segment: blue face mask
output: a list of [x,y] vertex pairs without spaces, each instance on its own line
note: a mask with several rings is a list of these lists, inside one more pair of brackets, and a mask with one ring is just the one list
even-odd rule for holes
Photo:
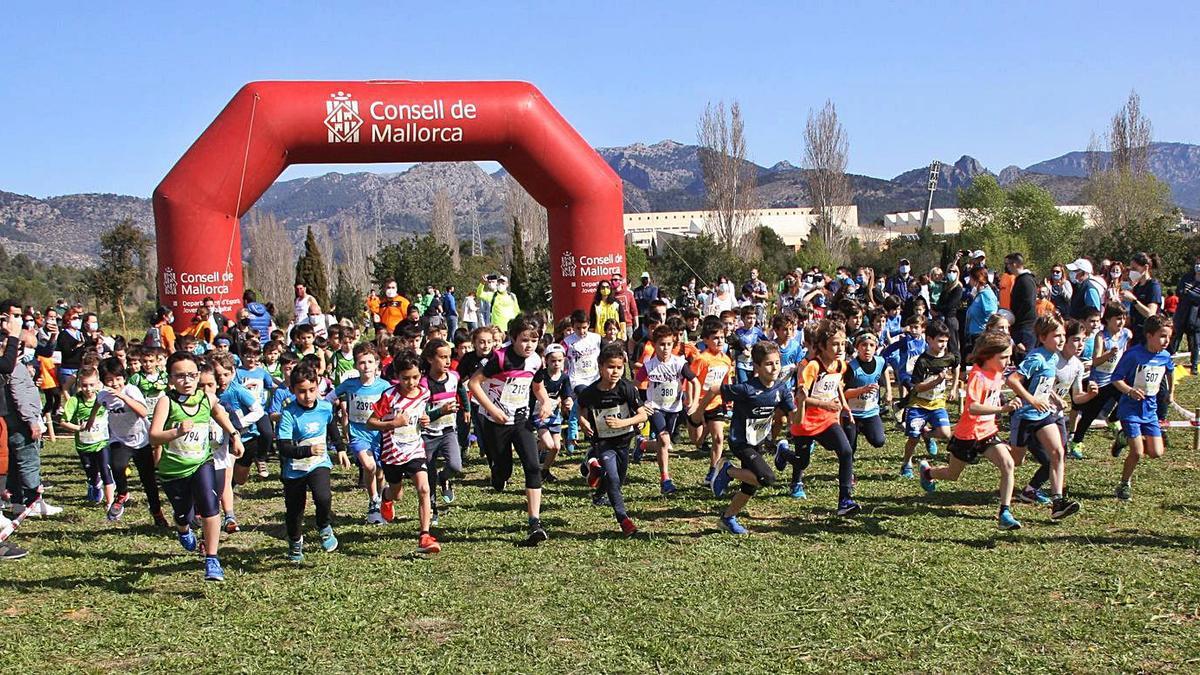
[[951,283],[957,280],[957,273],[950,272],[945,274],[946,281]]
[[862,275],[858,275],[855,279],[858,284],[861,285],[865,283],[865,279]]

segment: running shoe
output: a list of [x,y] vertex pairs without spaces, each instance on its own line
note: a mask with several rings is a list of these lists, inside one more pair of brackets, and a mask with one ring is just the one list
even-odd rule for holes
[[380,502],[379,511],[385,523],[390,523],[394,518],[394,502],[390,500],[384,500]]
[[711,486],[713,494],[717,497],[722,497],[732,480],[732,478],[729,472],[733,465],[727,461],[712,479]]
[[1132,500],[1132,495],[1131,484],[1128,482],[1121,482],[1116,489],[1115,495],[1118,500],[1127,502]]
[[636,443],[634,450],[630,458],[631,463],[637,464],[641,463],[646,449],[647,439],[643,438],[639,438]]
[[533,547],[549,539],[547,531],[539,524],[530,526],[528,535],[524,542],[524,546]]
[[718,521],[718,525],[720,529],[735,535],[744,535],[748,534],[748,530],[739,523],[735,516],[721,516]]
[[791,485],[790,492],[791,498],[800,500],[807,499],[807,494],[803,482],[796,482]]
[[367,511],[365,522],[370,525],[386,524],[386,519],[385,521],[380,511],[379,507],[372,507]]
[[600,462],[596,457],[587,459],[587,483],[590,488],[595,488],[600,485],[602,477],[602,468]]
[[1115,458],[1120,456],[1121,452],[1126,445],[1128,440],[1123,430],[1117,430],[1114,440],[1110,448],[1111,455]]
[[1073,500],[1061,496],[1059,499],[1053,501],[1051,512],[1051,516],[1052,520],[1062,520],[1078,512],[1080,507],[1079,503]]
[[660,487],[660,493],[665,496],[675,495],[678,491],[671,478],[666,479],[662,480]]
[[600,507],[607,507],[612,505],[606,493],[598,490],[593,493],[592,500],[593,506]]
[[455,496],[453,484],[447,481],[443,486],[442,491],[442,499],[444,503],[449,504],[454,502]]
[[429,533],[424,533],[419,536],[418,543],[416,550],[417,554],[434,554],[439,553],[441,549],[441,545],[433,535]]
[[1016,499],[1022,503],[1031,504],[1036,504],[1046,506],[1051,504],[1052,499],[1039,489],[1035,489],[1030,486],[1026,486],[1023,490],[1015,495]]
[[8,542],[0,542],[0,560],[17,560],[23,558],[28,555],[28,551]]
[[432,527],[438,527],[440,523],[439,518],[439,513],[434,509],[431,513],[431,519],[430,523]]
[[1000,530],[1009,531],[1021,529],[1021,524],[1012,514],[1010,509],[1005,508],[1000,511],[998,519],[998,527]]
[[15,530],[15,524],[8,518],[0,514],[0,543],[1,543],[7,540]]
[[542,482],[549,484],[553,484],[558,482],[558,478],[548,469],[543,469],[541,472]]
[[1082,451],[1083,447],[1081,443],[1071,441],[1069,445],[1068,451],[1066,455],[1068,459],[1083,460],[1085,456]]
[[206,556],[205,561],[205,581],[222,582],[226,579],[221,565],[219,559],[214,556]]
[[706,487],[711,487],[713,480],[717,470],[715,467],[710,467],[702,483]]
[[837,515],[841,517],[847,517],[859,513],[861,509],[860,505],[851,499],[847,498],[839,501],[839,505],[837,511]]
[[926,441],[927,450],[928,454],[932,457],[937,455],[939,450],[937,441],[932,438],[928,438]]
[[101,490],[93,485],[88,485],[87,494],[85,500],[89,503],[99,503],[100,500]]
[[168,528],[172,527],[161,509],[161,508],[152,512],[152,516],[156,527]]
[[195,535],[190,529],[186,532],[182,533],[178,533],[178,539],[181,546],[188,552],[194,552],[197,548],[198,543]]
[[259,479],[265,479],[269,477],[269,473],[268,469],[267,464],[264,460],[258,460],[255,462]]
[[918,465],[921,485],[924,490],[928,493],[933,493],[936,489],[936,481],[933,480],[931,476],[931,467],[927,461],[922,460]]
[[233,534],[241,531],[235,518],[226,516],[223,521],[222,529],[227,534]]
[[911,463],[903,463],[900,469],[899,475],[903,478],[910,479],[914,477],[913,468]]
[[303,548],[303,536],[299,540],[290,540],[288,547],[288,559],[293,562],[300,562],[304,559]]
[[631,536],[637,533],[638,529],[634,522],[628,517],[626,517],[620,521],[620,528],[624,536]]
[[[30,508],[28,516],[38,518],[46,516],[54,516],[62,513],[63,509],[57,506],[51,505],[42,498],[39,497]],[[126,506],[130,502],[126,500]]]
[[774,464],[777,471],[783,471],[793,456],[788,440],[780,440],[777,445],[774,457]]
[[[126,496],[118,496],[109,508],[106,516],[108,521],[115,522],[121,518],[125,511]],[[35,503],[34,509],[36,510],[37,506]]]
[[338,541],[330,524],[319,530],[319,535],[321,539],[322,548],[327,552],[334,552],[338,547]]

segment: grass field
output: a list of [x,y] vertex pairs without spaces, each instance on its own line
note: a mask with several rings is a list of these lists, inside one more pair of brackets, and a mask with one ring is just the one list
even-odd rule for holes
[[[1111,497],[1120,466],[1107,454],[1108,433],[1095,433],[1086,460],[1068,464],[1069,488],[1082,503],[1080,515],[1056,525],[1042,508],[1016,505],[1024,529],[1006,534],[995,529],[995,470],[981,465],[927,497],[916,482],[896,476],[901,436],[890,429],[886,448],[859,450],[857,494],[864,512],[853,520],[835,517],[836,465],[832,453],[816,453],[806,502],[793,501],[776,488],[753,500],[743,521],[752,535],[739,539],[716,531],[716,514],[723,505],[699,487],[705,463],[692,451],[674,465],[680,496],[659,498],[653,463],[634,466],[626,493],[631,514],[643,530],[633,541],[620,538],[608,508],[594,508],[579,475],[565,466],[558,473],[573,478],[546,490],[544,518],[552,539],[535,550],[513,547],[524,532],[521,495],[484,490],[485,465],[473,456],[467,483],[436,531],[446,548],[432,560],[413,557],[415,505],[411,490],[397,506],[398,522],[374,528],[361,524],[364,499],[345,472],[335,479],[335,524],[342,547],[332,555],[319,552],[310,519],[306,562],[296,566],[284,560],[282,497],[275,479],[250,484],[237,508],[245,530],[222,541],[225,584],[204,584],[198,556],[185,554],[168,532],[153,529],[141,503],[119,524],[106,523],[101,509],[84,507],[82,475],[70,446],[61,440],[46,449],[45,474],[52,501],[68,509],[56,519],[32,521],[13,538],[32,555],[0,567],[0,660],[9,671],[408,671],[749,672],[840,671],[1200,671],[1200,470],[1189,431],[1174,431],[1165,461],[1143,463],[1134,481],[1134,502],[1121,505]],[[1180,401],[1196,406],[1200,390],[1195,377],[1181,385]]]

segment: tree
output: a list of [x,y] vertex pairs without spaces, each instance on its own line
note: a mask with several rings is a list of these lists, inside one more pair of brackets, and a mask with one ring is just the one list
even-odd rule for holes
[[518,243],[523,241],[523,229],[521,220],[515,217],[511,220],[513,225],[511,239],[513,243],[512,249],[511,270],[509,275],[511,291],[517,298],[522,307],[529,308],[532,299],[529,294],[529,280],[525,254],[526,247]]
[[368,288],[371,282],[371,257],[381,244],[374,239],[374,234],[361,227],[357,219],[349,218],[341,222],[338,241],[340,252],[339,272],[344,271],[348,282],[353,288],[361,290]]
[[340,319],[349,319],[357,323],[361,317],[364,300],[362,287],[352,283],[344,265],[338,265],[337,280],[332,301],[333,306],[330,310]]
[[545,245],[548,240],[548,214],[545,208],[532,197],[518,181],[508,174],[504,179],[505,199],[505,213],[509,223],[514,218],[520,218],[522,225],[522,239],[521,244],[531,251],[538,246]]
[[626,243],[625,248],[626,278],[631,279],[635,279],[639,278],[641,274],[649,269],[649,261],[645,251],[638,246],[632,243]]
[[372,258],[373,270],[373,281],[381,287],[385,279],[394,278],[400,292],[410,298],[430,284],[442,289],[453,280],[453,272],[445,262],[450,256],[450,251],[442,244],[435,241],[432,235],[410,238],[384,246]]
[[294,284],[303,284],[306,288],[308,293],[316,298],[321,307],[327,307],[329,299],[328,281],[326,264],[318,242],[310,225],[307,230],[303,253],[296,262],[294,280]]
[[447,247],[451,253],[451,262],[453,270],[458,271],[461,267],[458,243],[454,219],[454,210],[447,192],[444,188],[439,188],[434,196],[431,217],[431,233],[437,242]]
[[746,160],[746,145],[743,120],[739,105],[735,100],[727,112],[723,102],[707,105],[698,122],[699,157],[705,186],[707,203],[706,229],[725,251],[746,258],[751,257],[756,243],[751,235],[758,219],[754,214],[756,177],[754,165]]
[[811,232],[823,240],[825,249],[834,257],[840,259],[845,257],[847,241],[841,226],[848,212],[852,197],[850,183],[845,173],[848,159],[848,138],[838,119],[836,106],[828,99],[820,112],[809,111],[805,132],[805,168],[809,170],[806,177],[816,224]]
[[256,211],[251,212],[248,223],[243,225],[244,240],[246,244],[246,277],[249,287],[256,290],[262,302],[272,301],[279,302],[291,297],[291,285],[293,278],[293,248],[287,232],[273,214]]
[[134,226],[131,219],[125,219],[100,235],[100,266],[92,271],[89,281],[95,295],[109,303],[120,319],[123,332],[127,330],[125,307],[126,297],[138,282],[144,279],[150,242],[149,238]]
[[[1045,188],[1029,183],[1019,183],[1004,189],[991,174],[981,174],[975,177],[970,187],[959,190],[959,207],[966,210],[960,242],[964,248],[985,250],[989,260],[999,260],[1013,252],[1023,252],[1029,267],[1036,272],[1046,273],[1051,266],[1074,259],[1082,240],[1083,220],[1080,215],[1060,212],[1054,202],[1053,197]],[[933,248],[930,244],[921,248]]]
[[1104,138],[1108,152],[1103,154],[1100,142],[1094,137],[1089,145],[1088,160],[1089,177],[1085,192],[1090,203],[1096,206],[1099,224],[1106,230],[1106,237],[1130,224],[1146,225],[1171,211],[1170,187],[1149,172],[1149,151],[1152,140],[1152,124],[1140,111],[1140,97],[1132,91],[1124,107],[1112,118],[1109,131]]
[[711,234],[706,232],[697,237],[664,239],[664,248],[656,259],[653,271],[661,288],[680,288],[695,276],[699,284],[714,287],[722,274],[732,280],[745,279],[750,266],[748,260],[718,244]]

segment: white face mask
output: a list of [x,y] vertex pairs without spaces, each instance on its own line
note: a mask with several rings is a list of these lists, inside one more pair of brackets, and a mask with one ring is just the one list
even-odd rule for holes
[[397,293],[396,289],[391,288],[387,288],[385,291],[385,297],[390,298],[396,297]]
[[1133,283],[1137,283],[1142,276],[1143,273],[1136,270],[1131,269],[1128,274],[1129,280]]
[[87,325],[87,329],[92,332],[97,331],[99,327],[98,322],[89,322]]
[[82,323],[82,319],[72,319],[69,324],[72,329],[77,330],[81,329]]
[[1110,277],[1114,279],[1120,278],[1121,274],[1120,270],[1116,269],[1115,269],[1111,271],[1110,272]]
[[911,268],[907,265],[902,265],[898,267],[901,274],[908,274]]

